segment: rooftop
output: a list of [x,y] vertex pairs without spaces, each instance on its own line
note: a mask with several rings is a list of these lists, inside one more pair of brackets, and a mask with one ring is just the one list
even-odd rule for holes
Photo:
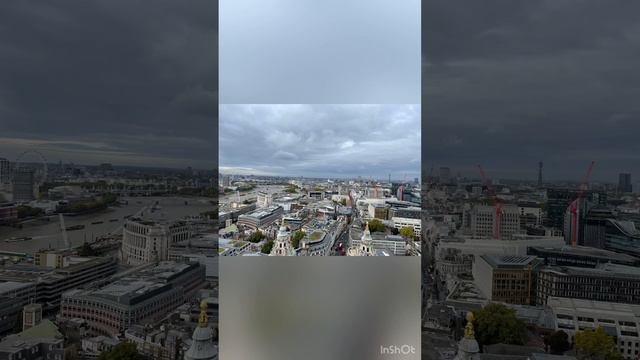
[[0,293],[4,293],[13,291],[28,287],[32,285],[32,283],[27,283],[11,281],[6,281],[8,282],[4,282],[0,283]]
[[571,246],[567,245],[560,247],[553,247],[533,246],[530,248],[541,251],[558,254],[567,254],[579,256],[586,256],[616,260],[624,262],[639,263],[640,259],[626,254],[613,252],[608,250],[576,245],[577,246]]
[[557,309],[562,308],[603,313],[611,312],[631,314],[637,318],[640,318],[640,305],[599,301],[557,297],[549,297],[547,304],[550,308]]
[[635,280],[640,279],[640,269],[639,267],[608,263],[605,264],[600,264],[595,268],[589,268],[565,266],[550,266],[545,269],[547,271],[553,271],[564,274],[571,275],[596,276],[613,277],[618,277],[631,278]]
[[520,268],[529,265],[533,265],[537,258],[536,256],[524,256],[510,255],[506,256],[486,255],[482,255],[481,258],[494,268]]

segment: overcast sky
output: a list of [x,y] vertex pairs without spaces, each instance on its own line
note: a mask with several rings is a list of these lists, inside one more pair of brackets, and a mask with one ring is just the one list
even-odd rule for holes
[[310,103],[321,104],[344,103],[420,103],[420,0],[238,0],[220,0],[220,103]]
[[423,2],[423,103],[425,119],[423,126],[423,166],[427,169],[444,165],[455,171],[478,176],[475,165],[483,164],[488,175],[536,180],[537,162],[543,160],[545,178],[581,180],[591,160],[596,161],[592,179],[617,181],[618,172],[631,172],[633,181],[640,180],[640,16],[640,1],[540,0],[510,1],[432,0]]
[[232,105],[220,104],[220,165],[222,173],[309,176],[307,177],[338,177],[373,176],[379,179],[387,179],[390,172],[393,179],[402,179],[406,173],[408,180],[420,175],[420,105]]
[[145,165],[150,166],[215,168],[217,158],[216,94],[217,80],[217,0],[191,0],[187,2],[168,0],[88,0],[84,1],[0,1],[0,156],[13,160],[22,150],[37,149],[51,162],[59,161],[92,164],[110,162],[116,165]]

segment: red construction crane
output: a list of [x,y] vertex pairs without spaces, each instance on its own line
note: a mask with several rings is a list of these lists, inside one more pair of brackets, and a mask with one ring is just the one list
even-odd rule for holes
[[580,185],[580,188],[576,197],[576,199],[571,202],[569,206],[569,210],[571,214],[571,245],[575,246],[577,243],[577,224],[578,208],[580,203],[580,199],[583,197],[584,193],[588,188],[588,181],[592,172],[593,168],[595,164],[595,161],[592,161],[589,166],[585,175]]
[[406,182],[407,175],[405,173],[403,179],[403,180],[399,187],[397,191],[398,199],[398,200],[402,201],[404,196],[404,185]]
[[487,178],[481,165],[478,165],[478,169],[479,169],[483,184],[487,189],[487,190],[490,195],[494,200],[495,204],[495,211],[494,234],[494,238],[499,239],[501,238],[500,228],[501,222],[502,212],[502,205],[499,200],[493,188]]

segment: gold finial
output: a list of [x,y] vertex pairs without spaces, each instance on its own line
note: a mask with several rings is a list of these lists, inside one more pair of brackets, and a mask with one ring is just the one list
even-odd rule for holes
[[464,338],[474,339],[475,336],[473,323],[474,319],[474,317],[473,313],[469,311],[466,316],[467,323],[465,327],[464,334]]
[[285,219],[286,218],[282,217],[281,222],[281,226],[284,226],[285,224]]
[[202,327],[206,327],[208,324],[207,310],[208,306],[206,299],[203,299],[200,304],[200,312],[198,324]]
[[369,231],[368,222],[367,220],[365,228],[365,232]]

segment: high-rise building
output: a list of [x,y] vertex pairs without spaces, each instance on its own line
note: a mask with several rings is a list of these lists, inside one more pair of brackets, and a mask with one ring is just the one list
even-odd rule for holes
[[184,263],[167,261],[160,263],[156,266],[139,270],[101,288],[78,288],[65,292],[62,296],[60,316],[63,319],[79,318],[87,321],[91,331],[104,335],[115,336],[122,334],[128,328],[134,324],[156,322],[165,317],[169,312],[193,298],[198,290],[205,285],[205,267],[198,263]]
[[18,203],[25,202],[29,202],[35,199],[34,192],[34,171],[32,168],[24,167],[20,167],[15,169],[13,175],[13,201]]
[[543,162],[540,161],[538,164],[538,179],[537,183],[538,187],[541,187],[542,185],[542,176]]
[[257,207],[260,208],[265,208],[273,204],[273,194],[266,192],[259,191],[257,195]]
[[[481,205],[476,205],[469,212],[469,217],[470,231],[472,236],[490,238],[495,236],[495,230],[498,219],[495,206]],[[511,204],[506,204],[501,206],[501,213],[499,226],[501,239],[510,239],[515,234],[520,233],[520,224],[521,216],[519,207]]]
[[537,277],[537,283],[536,300],[538,305],[545,305],[550,297],[558,297],[602,301],[635,304],[640,304],[640,270],[636,267],[609,263],[598,265],[594,268],[559,266],[549,266],[539,271]]
[[[565,213],[571,202],[577,198],[579,190],[575,189],[547,189],[547,225],[559,229],[564,229],[565,217]],[[606,193],[595,191],[587,191],[583,193],[583,198],[586,199],[595,205],[606,205],[607,201]]]
[[534,299],[535,285],[535,273],[543,261],[535,256],[505,256],[484,255],[477,257],[473,265],[473,274],[474,280],[480,291],[490,300],[504,302],[512,304],[529,305],[535,303]]
[[122,262],[129,265],[138,265],[155,261],[162,261],[168,259],[168,251],[170,246],[177,242],[189,239],[192,235],[188,225],[185,221],[166,222],[147,220],[140,218],[132,218],[127,221],[123,227],[122,252]]
[[439,179],[440,183],[446,183],[444,184],[450,183],[451,179],[451,172],[449,167],[442,167],[440,168],[440,172]]
[[621,193],[632,193],[631,174],[627,173],[621,173],[619,174],[619,178],[618,191]]
[[0,158],[0,185],[7,184],[9,184],[11,179],[11,162],[8,160],[4,158]]

